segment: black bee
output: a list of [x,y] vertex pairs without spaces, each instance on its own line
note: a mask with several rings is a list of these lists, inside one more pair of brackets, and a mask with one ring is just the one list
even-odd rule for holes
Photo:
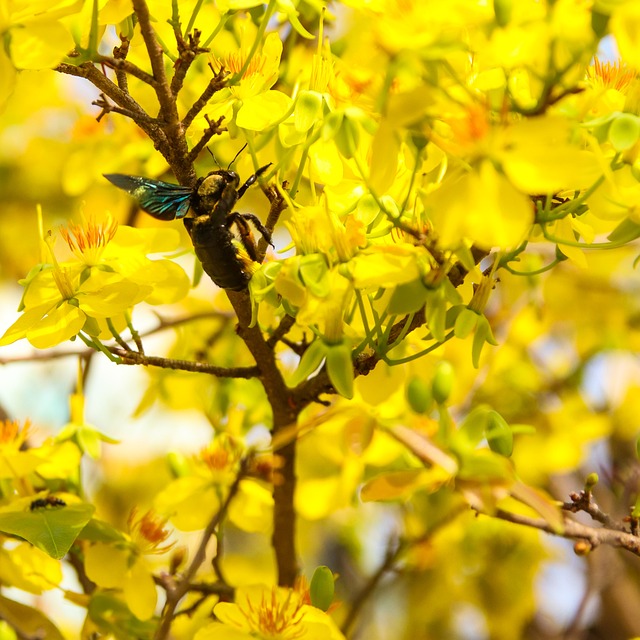
[[54,496],[49,495],[45,498],[40,498],[33,501],[30,505],[30,510],[33,511],[37,509],[44,508],[49,506],[53,507],[62,506],[66,506],[66,503],[62,500]]
[[[238,174],[228,169],[219,169],[198,180],[193,188],[140,177],[121,174],[104,174],[106,178],[116,186],[131,194],[145,212],[160,220],[184,219],[185,226],[192,240],[196,255],[202,264],[203,269],[219,287],[236,291],[245,290],[251,277],[250,263],[258,260],[257,251],[248,222],[252,222],[265,240],[271,244],[271,234],[255,215],[233,211],[234,205],[268,168],[271,163],[260,168],[241,187]],[[239,233],[239,238],[231,231],[234,223]]]

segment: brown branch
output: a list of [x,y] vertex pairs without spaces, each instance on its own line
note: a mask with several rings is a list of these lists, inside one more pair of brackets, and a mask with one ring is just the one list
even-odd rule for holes
[[202,151],[214,135],[218,135],[227,130],[226,127],[221,127],[221,124],[225,117],[221,117],[215,121],[211,121],[208,116],[204,115],[208,125],[207,129],[205,129],[201,138],[187,154],[188,161],[192,163],[196,160],[201,151]]
[[128,109],[111,104],[107,99],[104,93],[101,93],[98,99],[94,100],[91,104],[101,108],[101,112],[97,118],[98,123],[106,115],[110,113],[117,113],[133,120],[141,127],[141,123],[149,123],[155,125],[159,125],[163,124],[161,121],[146,114],[142,115]]
[[349,610],[341,626],[341,630],[346,638],[349,634],[352,627],[366,602],[374,592],[385,575],[393,570],[399,558],[406,548],[406,543],[401,542],[394,544],[390,541],[387,546],[385,557],[383,561],[375,572],[370,576],[365,585],[352,602]]
[[180,578],[173,584],[167,581],[165,586],[166,592],[166,602],[163,610],[160,624],[154,638],[156,640],[162,640],[169,637],[171,626],[178,604],[191,587],[191,582],[206,557],[206,549],[211,538],[214,534],[216,529],[225,517],[232,501],[237,494],[242,480],[246,477],[250,458],[244,458],[237,473],[233,483],[230,487],[225,500],[211,520],[204,531],[199,545],[190,564]]
[[[119,60],[126,60],[129,51],[130,41],[126,36],[120,34],[121,45],[118,47],[114,47],[113,54],[113,58]],[[126,72],[120,69],[115,69],[116,80],[120,89],[127,93],[129,92],[128,85],[128,78]]]
[[141,117],[147,121],[151,118],[134,99],[127,93],[121,89],[95,67],[90,61],[77,66],[65,63],[60,64],[54,69],[58,72],[87,79],[102,93],[103,93],[113,100],[117,105],[132,112],[136,118]]
[[[121,78],[126,78],[128,74],[155,88],[157,83],[153,76],[149,74],[130,61],[120,58],[115,57],[115,50],[114,51],[114,57],[104,56],[99,57],[97,61],[116,71],[116,76],[118,83],[122,88]],[[116,50],[121,50],[118,47]]]
[[186,75],[191,65],[197,56],[210,50],[199,46],[200,34],[200,30],[194,29],[193,34],[188,34],[188,44],[183,38],[178,24],[174,31],[178,48],[179,56],[174,66],[174,75],[172,79],[170,88],[175,97],[182,88]]
[[[286,386],[273,349],[267,343],[259,327],[251,325],[251,307],[247,292],[226,291],[238,318],[238,333],[251,353],[260,370],[260,379],[273,413],[272,438],[276,441],[283,433],[287,433],[296,422],[299,411],[292,399],[292,391]],[[295,534],[296,522],[296,513],[294,507],[294,496],[296,484],[295,466],[296,456],[296,441],[293,440],[282,446],[278,451],[282,466],[279,470],[281,481],[273,485],[274,511],[274,525],[272,537],[272,545],[276,558],[279,585],[292,587],[298,574],[298,570]]]
[[[583,554],[603,544],[624,549],[640,557],[640,537],[615,529],[604,527],[593,527],[579,523],[569,518],[565,518],[562,531],[557,531],[552,524],[540,518],[534,518],[498,509],[492,516],[512,523],[537,529],[561,537],[586,543],[586,548],[582,546],[577,549]],[[482,515],[489,515],[479,512]]]
[[243,378],[247,379],[255,377],[259,374],[259,367],[241,367],[229,368],[221,367],[202,362],[173,359],[161,357],[149,356],[134,351],[113,347],[110,352],[122,359],[121,364],[128,365],[133,365],[154,366],[169,369],[210,374],[218,377],[235,378]]
[[274,348],[276,344],[284,338],[284,337],[295,324],[295,318],[286,314],[281,320],[279,324],[266,341],[269,348]]
[[569,494],[571,501],[563,503],[562,508],[566,511],[574,513],[582,511],[588,514],[594,520],[601,523],[606,527],[612,529],[616,529],[620,531],[626,531],[626,526],[622,523],[616,523],[609,515],[602,511],[593,498],[592,491],[584,491],[577,492],[573,492]]
[[165,142],[160,146],[156,143],[156,148],[163,154],[180,183],[187,186],[192,186],[197,178],[189,153],[183,127],[179,117],[175,97],[168,82],[164,66],[164,56],[163,51],[155,36],[148,8],[145,0],[132,0],[134,8],[149,57],[155,83],[154,88],[160,107],[158,118],[166,123],[163,127]]
[[207,104],[210,98],[217,92],[224,87],[228,73],[223,68],[218,72],[215,75],[209,82],[207,86],[198,99],[193,104],[183,119],[182,124],[186,131],[195,118]]

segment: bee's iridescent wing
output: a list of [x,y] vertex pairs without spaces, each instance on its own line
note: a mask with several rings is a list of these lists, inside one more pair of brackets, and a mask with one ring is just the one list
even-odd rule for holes
[[122,174],[103,174],[107,179],[116,186],[131,194],[143,210],[155,218],[166,221],[183,218],[189,210],[193,190],[187,187],[166,182]]

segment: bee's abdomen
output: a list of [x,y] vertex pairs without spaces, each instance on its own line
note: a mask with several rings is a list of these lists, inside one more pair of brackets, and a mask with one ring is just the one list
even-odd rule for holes
[[234,236],[226,226],[213,225],[209,222],[200,224],[197,218],[190,231],[192,241],[196,255],[202,265],[203,269],[216,285],[222,288],[237,291],[245,290],[251,277],[244,260],[240,256],[234,242]]

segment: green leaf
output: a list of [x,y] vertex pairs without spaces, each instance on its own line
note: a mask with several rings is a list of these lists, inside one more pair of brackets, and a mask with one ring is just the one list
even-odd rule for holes
[[335,583],[333,574],[329,568],[325,566],[318,566],[315,570],[310,583],[310,594],[311,604],[315,607],[324,611],[328,610],[333,601],[335,592]]
[[157,620],[151,619],[147,621],[142,621],[135,617],[124,602],[111,592],[104,592],[98,591],[92,594],[88,609],[89,617],[101,630],[112,635],[119,640],[134,638],[138,640],[150,640],[153,636],[157,626]]
[[66,640],[59,630],[41,611],[9,599],[0,595],[0,619],[4,620],[15,630],[19,633],[21,638],[45,638],[48,640]]
[[65,556],[71,546],[90,519],[95,509],[91,504],[77,504],[67,506],[38,508],[32,511],[17,511],[0,513],[0,532],[18,536],[26,540],[52,557],[59,560]]
[[632,114],[627,113],[623,113],[612,122],[609,128],[608,134],[608,138],[615,150],[619,152],[627,150],[634,146],[640,137],[640,118]]
[[124,534],[116,528],[106,522],[93,518],[92,517],[77,537],[80,539],[92,542],[115,542],[125,540]]

